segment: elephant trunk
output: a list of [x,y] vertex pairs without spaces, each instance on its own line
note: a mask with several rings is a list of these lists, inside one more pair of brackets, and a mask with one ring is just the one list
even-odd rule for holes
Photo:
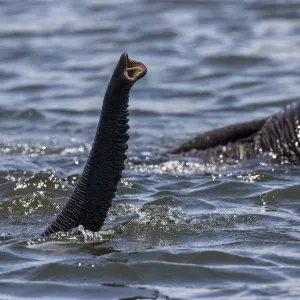
[[99,123],[93,145],[85,167],[81,177],[73,193],[62,211],[43,234],[44,236],[61,231],[67,231],[80,225],[86,230],[94,231],[99,231],[104,222],[114,197],[124,168],[125,152],[128,148],[126,144],[129,138],[127,131],[129,129],[128,120],[128,108],[129,92],[134,83],[145,75],[147,71],[146,67],[142,63],[129,59],[127,53],[122,54],[113,74],[106,91]]

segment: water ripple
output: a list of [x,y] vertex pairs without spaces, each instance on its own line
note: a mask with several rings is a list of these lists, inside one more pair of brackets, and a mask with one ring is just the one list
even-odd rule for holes
[[[300,1],[249,0],[237,2],[213,0],[111,1],[31,1],[1,1],[0,20],[0,74],[1,84],[0,127],[1,131],[0,152],[0,298],[17,299],[54,299],[232,299],[299,299],[300,243],[299,168],[286,165],[275,166],[266,161],[233,162],[228,164],[205,164],[200,160],[163,156],[165,151],[204,131],[238,122],[266,117],[299,98],[299,32]],[[148,66],[148,74],[132,91],[130,101],[130,142],[126,167],[117,195],[102,231],[92,234],[79,227],[80,235],[60,234],[47,238],[39,237],[67,200],[80,176],[91,148],[106,87],[117,59],[125,51]]]

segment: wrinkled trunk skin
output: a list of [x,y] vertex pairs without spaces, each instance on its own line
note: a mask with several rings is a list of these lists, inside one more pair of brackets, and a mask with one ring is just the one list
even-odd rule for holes
[[44,236],[61,231],[65,232],[80,225],[86,230],[94,231],[99,231],[104,222],[116,192],[124,167],[125,153],[129,136],[127,133],[128,127],[128,103],[130,90],[134,83],[145,75],[147,71],[146,67],[142,63],[129,59],[126,52],[121,57],[115,69],[105,94],[101,115],[93,145],[85,167],[81,177],[72,195],[62,211],[55,220],[46,230],[43,234]]

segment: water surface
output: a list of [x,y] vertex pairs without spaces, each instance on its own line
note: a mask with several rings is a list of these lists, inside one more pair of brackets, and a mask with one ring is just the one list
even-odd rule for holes
[[[242,164],[234,166],[207,166],[195,160],[149,161],[149,157],[156,156],[205,130],[262,117],[276,112],[283,106],[299,98],[300,88],[300,1],[171,1],[92,1],[17,1],[1,1],[0,20],[0,131],[0,299],[90,299],[271,299],[298,299],[300,294],[300,213],[299,202],[300,168],[291,166],[274,166],[263,164]],[[148,75],[134,87],[130,101],[130,140],[126,170],[102,233],[93,239],[63,237],[40,239],[40,235],[69,197],[83,169],[92,143],[107,82],[120,55],[125,51],[148,66]]]

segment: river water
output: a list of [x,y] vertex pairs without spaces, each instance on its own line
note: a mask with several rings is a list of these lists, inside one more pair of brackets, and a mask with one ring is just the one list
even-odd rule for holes
[[[238,122],[261,118],[278,111],[285,105],[296,100],[300,94],[300,1],[228,1],[164,0],[160,1],[80,0],[22,1],[0,1],[0,118],[0,299],[129,299],[300,299],[300,168],[287,165],[277,166],[261,163],[247,163],[230,166],[204,165],[198,160],[150,160],[155,156],[204,131]],[[128,158],[122,182],[103,230],[95,238],[64,236],[42,239],[40,235],[68,199],[83,169],[92,143],[107,82],[120,55],[124,51],[147,65],[149,74],[132,89],[130,104],[130,136]]]

